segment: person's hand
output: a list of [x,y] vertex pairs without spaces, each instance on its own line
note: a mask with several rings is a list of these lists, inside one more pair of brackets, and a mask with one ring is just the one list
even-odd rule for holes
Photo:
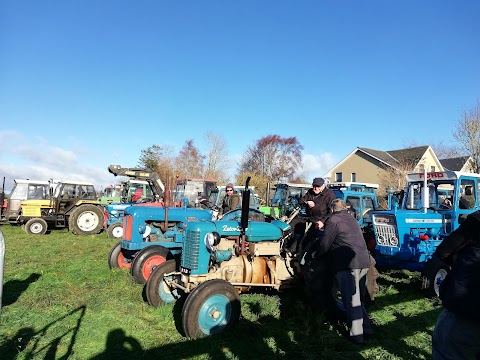
[[323,222],[319,220],[318,222],[317,220],[315,227],[316,225],[316,228],[320,230],[321,229],[324,227],[324,223]]
[[308,201],[306,202],[309,207],[311,208],[315,206],[315,203],[312,201]]
[[223,216],[224,215],[220,214],[217,216],[217,220],[220,220]]

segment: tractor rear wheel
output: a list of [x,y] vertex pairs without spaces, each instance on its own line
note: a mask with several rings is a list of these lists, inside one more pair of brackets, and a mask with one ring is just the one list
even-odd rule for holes
[[40,218],[33,218],[28,220],[25,224],[25,225],[24,229],[26,233],[32,235],[32,234],[43,235],[45,234],[48,228],[47,222],[44,219]]
[[98,233],[102,230],[103,226],[103,214],[102,210],[98,207],[94,205],[90,204],[85,204],[87,205],[82,205],[77,209],[73,211],[70,217],[72,222],[71,222],[74,234],[85,235],[93,235]]
[[238,293],[230,283],[224,280],[218,279],[213,279],[202,283],[192,290],[186,299],[185,303],[182,310],[182,322],[184,333],[188,338],[193,339],[215,334],[229,329],[239,320],[241,309],[240,298]]
[[143,249],[138,252],[133,260],[132,265],[130,270],[133,280],[137,283],[141,284],[145,284],[150,276],[153,270],[158,266],[163,263],[168,259],[172,257],[168,249],[162,246],[158,245],[153,245],[147,247]]
[[130,269],[131,265],[131,257],[126,255],[128,254],[121,247],[121,242],[119,242],[111,249],[108,258],[108,264],[110,269],[115,268],[123,268]]
[[166,304],[174,303],[181,297],[183,293],[180,289],[169,286],[165,280],[176,281],[180,281],[181,275],[169,275],[166,279],[165,275],[177,271],[177,265],[175,260],[171,259],[159,265],[152,273],[145,286],[145,293],[148,304],[156,308],[161,305]]
[[107,229],[107,234],[110,239],[115,239],[117,240],[122,238],[123,234],[123,223],[121,222],[116,222],[111,224],[110,224]]
[[69,213],[68,220],[68,225],[69,231],[73,233],[73,234],[77,234],[74,232],[73,225],[73,220],[75,215],[74,214],[80,209],[78,208],[74,208],[70,214]]

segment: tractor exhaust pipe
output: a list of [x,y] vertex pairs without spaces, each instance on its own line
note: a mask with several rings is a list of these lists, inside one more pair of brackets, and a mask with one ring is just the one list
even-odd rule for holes
[[171,200],[170,199],[170,183],[169,178],[167,178],[165,186],[166,191],[164,191],[164,209],[165,217],[163,226],[161,228],[163,232],[166,232],[168,228],[168,212],[170,205]]

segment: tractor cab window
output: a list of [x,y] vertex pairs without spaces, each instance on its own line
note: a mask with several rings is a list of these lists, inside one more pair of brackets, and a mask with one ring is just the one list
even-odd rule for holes
[[357,220],[360,220],[361,216],[361,205],[360,198],[358,197],[351,196],[347,196],[346,200],[345,200],[347,207],[348,212],[354,216]]
[[36,185],[30,184],[28,188],[28,199],[31,199],[44,200],[48,198],[48,192],[49,186],[47,185]]
[[376,209],[375,208],[374,203],[372,198],[370,197],[364,197],[363,200],[363,205],[362,216],[364,220],[369,221],[371,220],[371,211]]
[[288,193],[288,191],[286,187],[281,187],[277,186],[275,190],[274,196],[273,196],[271,204],[273,206],[283,206],[287,197]]
[[406,209],[422,209],[424,206],[424,197],[428,189],[428,200],[426,203],[427,208],[433,208],[437,210],[448,210],[452,208],[453,201],[454,187],[453,181],[430,181],[427,185],[427,189],[424,189],[424,184],[422,180],[421,182],[408,183],[408,189],[406,195],[406,200],[405,205]]
[[16,185],[13,190],[10,196],[10,199],[13,200],[23,200],[27,198],[28,190],[28,184],[22,183],[16,183]]
[[63,188],[61,190],[61,197],[64,199],[71,199],[75,198],[75,185],[73,184],[64,184]]
[[476,189],[475,185],[474,180],[466,179],[462,179],[461,182],[460,188],[459,201],[458,205],[460,209],[469,209],[467,210],[473,209],[476,201]]

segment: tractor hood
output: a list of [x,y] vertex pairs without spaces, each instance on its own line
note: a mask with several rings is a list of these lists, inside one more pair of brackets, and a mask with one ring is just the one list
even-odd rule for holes
[[[182,221],[186,220],[190,221],[203,220],[210,220],[212,217],[212,212],[209,210],[205,210],[193,208],[188,208],[168,207],[168,217],[169,221]],[[165,207],[141,205],[136,205],[130,206],[125,209],[125,216],[129,215],[134,217],[141,218],[145,221],[165,221]]]

